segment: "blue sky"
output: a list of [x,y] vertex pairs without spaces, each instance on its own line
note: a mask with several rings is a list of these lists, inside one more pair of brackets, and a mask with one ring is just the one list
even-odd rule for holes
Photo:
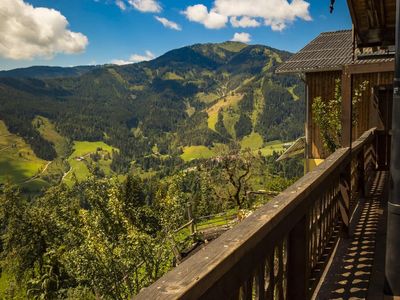
[[[236,35],[238,40],[248,41],[249,44],[262,44],[277,48],[294,52],[300,49],[321,32],[326,31],[351,28],[351,21],[345,1],[336,1],[334,14],[329,14],[329,0],[293,0],[262,0],[86,0],[0,0],[0,14],[5,12],[9,19],[0,21],[0,36],[5,37],[0,45],[0,69],[9,69],[34,65],[51,65],[68,66],[112,63],[126,63],[158,56],[172,49],[196,43],[219,42],[230,40]],[[251,7],[245,6],[251,2]]]

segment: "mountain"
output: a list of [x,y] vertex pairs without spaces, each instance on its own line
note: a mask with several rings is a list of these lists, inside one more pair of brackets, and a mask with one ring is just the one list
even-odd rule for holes
[[198,44],[173,50],[151,61],[122,66],[110,65],[95,67],[59,68],[37,67],[3,72],[0,77],[0,119],[4,121],[11,133],[19,135],[28,143],[39,158],[50,161],[57,158],[54,143],[38,131],[33,122],[38,116],[48,119],[59,135],[70,141],[104,142],[120,150],[113,153],[111,168],[117,172],[125,172],[132,164],[144,170],[155,170],[161,165],[173,166],[181,163],[180,155],[191,147],[207,147],[211,150],[215,145],[235,141],[255,149],[262,149],[268,142],[276,140],[289,141],[303,135],[304,107],[302,84],[296,76],[274,75],[275,68],[284,60],[290,57],[291,53],[260,45],[249,45],[233,42],[216,44]]
[[26,68],[20,68],[7,71],[0,71],[0,78],[27,78],[46,79],[53,78],[70,77],[74,77],[82,75],[86,73],[99,67],[100,66],[87,66],[65,67],[38,66],[33,66]]

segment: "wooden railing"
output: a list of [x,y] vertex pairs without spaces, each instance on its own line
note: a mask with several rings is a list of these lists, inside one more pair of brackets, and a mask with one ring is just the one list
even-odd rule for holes
[[234,228],[228,231],[146,289],[142,290],[137,299],[309,299],[312,295],[325,268],[339,236],[346,233],[351,216],[359,200],[365,193],[365,188],[373,178],[376,167],[376,134],[374,129],[367,132],[349,148],[339,149],[314,170],[302,178],[292,186],[262,207]]

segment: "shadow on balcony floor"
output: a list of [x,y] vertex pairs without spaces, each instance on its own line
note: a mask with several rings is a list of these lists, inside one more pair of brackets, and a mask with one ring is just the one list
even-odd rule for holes
[[387,172],[378,172],[373,185],[367,198],[361,202],[352,220],[350,232],[350,237],[346,239],[342,238],[340,239],[329,270],[323,279],[322,283],[315,299],[383,299],[384,258],[385,252],[385,236],[386,218],[385,214],[387,199],[387,182],[388,176]]

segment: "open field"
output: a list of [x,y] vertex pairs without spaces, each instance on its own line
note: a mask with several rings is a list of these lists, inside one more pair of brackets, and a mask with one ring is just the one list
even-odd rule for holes
[[111,175],[112,172],[110,168],[111,159],[105,159],[105,155],[110,154],[111,157],[112,150],[118,150],[102,142],[75,141],[73,144],[73,153],[69,156],[67,160],[70,166],[70,170],[63,178],[63,182],[68,185],[72,185],[74,181],[73,179],[75,176],[78,181],[83,180],[90,176],[90,172],[88,166],[89,164],[93,163],[89,155],[95,153],[99,148],[99,153],[102,157],[99,161],[94,163],[107,175]]
[[180,157],[185,161],[190,161],[196,159],[205,159],[213,157],[216,153],[211,149],[210,149],[205,146],[190,146],[188,147],[184,147],[183,150],[184,153]]
[[263,138],[259,133],[253,132],[248,136],[244,137],[241,142],[241,145],[242,149],[250,148],[252,150],[257,150],[262,148],[263,146]]
[[203,92],[201,92],[196,95],[196,97],[197,99],[202,102],[207,104],[215,101],[220,97],[217,94],[213,93],[209,93],[207,94]]
[[0,120],[0,182],[4,182],[8,179],[14,183],[21,183],[41,172],[48,162],[37,157],[34,153],[29,145],[20,137],[9,132],[4,122]]

